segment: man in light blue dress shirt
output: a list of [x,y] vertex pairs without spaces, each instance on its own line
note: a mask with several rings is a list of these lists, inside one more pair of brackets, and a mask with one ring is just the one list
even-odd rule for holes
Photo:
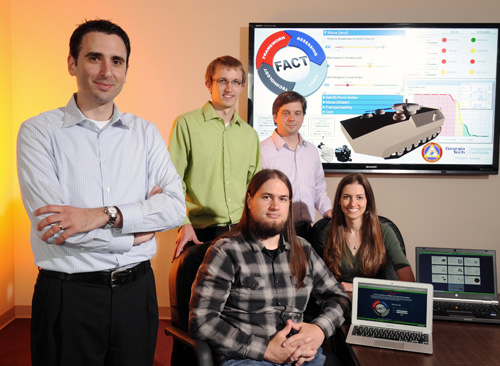
[[36,264],[40,269],[32,301],[32,365],[153,365],[158,325],[158,312],[154,276],[149,261],[156,252],[155,232],[172,229],[183,224],[186,210],[182,182],[171,161],[165,142],[155,125],[134,115],[120,112],[114,103],[126,80],[130,51],[129,37],[118,25],[105,20],[93,20],[82,23],[71,36],[67,70],[77,80],[77,91],[65,107],[43,113],[24,122],[19,131],[17,145],[18,173],[23,202],[31,222],[31,244]]

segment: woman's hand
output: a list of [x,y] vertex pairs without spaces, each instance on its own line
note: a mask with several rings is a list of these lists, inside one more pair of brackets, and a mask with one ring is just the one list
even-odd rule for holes
[[346,292],[352,292],[353,288],[353,284],[352,283],[342,282],[341,283],[342,286]]

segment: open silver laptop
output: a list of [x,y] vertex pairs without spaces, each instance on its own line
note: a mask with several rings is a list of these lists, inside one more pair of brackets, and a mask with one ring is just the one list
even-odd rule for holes
[[416,247],[416,273],[418,282],[431,283],[434,287],[434,319],[455,321],[489,323],[500,324],[500,311],[498,297],[496,261],[496,250],[444,248]]
[[430,284],[366,278],[355,278],[353,283],[352,314],[352,322],[346,339],[347,343],[352,344],[431,354],[433,353],[432,330],[432,304],[433,286]]

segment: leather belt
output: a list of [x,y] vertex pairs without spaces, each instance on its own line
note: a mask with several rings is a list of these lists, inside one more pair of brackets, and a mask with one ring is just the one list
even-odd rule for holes
[[102,271],[78,273],[71,274],[60,272],[42,269],[39,270],[40,275],[57,278],[64,281],[84,283],[113,287],[122,286],[130,283],[138,279],[147,273],[147,271],[152,267],[149,260],[130,268],[124,268],[111,271]]
[[232,224],[227,225],[215,226],[211,226],[201,229],[195,229],[195,232],[199,240],[203,242],[209,242],[231,230],[232,226],[235,226]]
[[226,232],[232,230],[230,229],[236,225],[234,224],[227,224],[225,225],[218,225],[210,226],[200,229],[195,229],[195,231],[202,231],[200,232],[207,231],[213,231]]
[[216,226],[216,229],[221,230],[228,231],[232,230],[230,229],[235,225],[233,224],[227,224],[229,225],[224,225]]

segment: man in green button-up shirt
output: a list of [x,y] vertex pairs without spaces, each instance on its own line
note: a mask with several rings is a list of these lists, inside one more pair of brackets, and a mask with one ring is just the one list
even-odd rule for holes
[[246,82],[246,73],[244,67],[240,61],[230,56],[222,56],[212,61],[207,68],[205,84],[213,97],[203,107],[186,113],[178,117],[175,121],[170,139],[169,149],[173,163],[182,179],[188,213],[185,221],[177,236],[175,257],[179,256],[187,242],[191,241],[197,244],[213,240],[240,220],[242,214],[246,189],[248,183],[255,173],[261,170],[260,145],[257,132],[241,118],[236,110],[236,104]]

